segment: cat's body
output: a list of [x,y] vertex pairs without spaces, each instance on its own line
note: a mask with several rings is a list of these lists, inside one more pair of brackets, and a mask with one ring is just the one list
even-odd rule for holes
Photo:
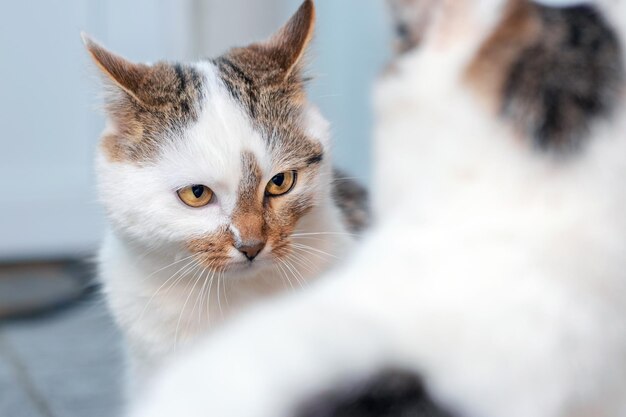
[[[626,415],[626,189],[626,99],[624,83],[625,2],[608,2],[566,10],[543,10],[525,0],[396,0],[411,11],[416,4],[430,15],[410,18],[409,52],[394,63],[376,89],[376,209],[378,225],[350,262],[308,291],[259,308],[220,332],[166,372],[133,414],[137,417],[185,416],[274,417],[454,416],[459,417],[617,417]],[[571,26],[558,17],[573,14],[584,26]],[[514,62],[530,50],[543,50],[550,54],[528,54],[521,67]],[[528,80],[527,87],[507,89],[512,81]],[[570,71],[554,62],[574,64]],[[597,53],[593,63],[584,58]],[[527,101],[514,109],[508,105]]]
[[312,2],[305,2],[295,16],[269,41],[231,50],[217,59],[187,64],[161,62],[151,65],[133,64],[86,39],[87,48],[107,78],[110,89],[106,102],[109,125],[104,133],[97,160],[99,191],[111,225],[99,255],[99,273],[107,301],[128,342],[135,376],[146,377],[170,354],[260,298],[303,287],[349,250],[355,233],[365,225],[364,190],[332,168],[327,123],[306,98],[300,60],[311,37],[315,13]]

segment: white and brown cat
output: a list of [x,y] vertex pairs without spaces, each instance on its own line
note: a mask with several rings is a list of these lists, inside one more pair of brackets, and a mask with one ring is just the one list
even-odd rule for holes
[[133,417],[203,416],[254,417],[617,417],[626,416],[626,88],[625,65],[626,1],[602,0],[556,8],[526,0],[394,0],[403,55],[398,56],[376,88],[375,214],[378,222],[349,262],[307,290],[254,309],[221,329],[165,373],[137,409]]
[[97,158],[97,172],[100,196],[111,224],[99,256],[99,276],[114,316],[126,335],[135,372],[145,377],[163,358],[204,331],[258,299],[286,290],[303,286],[348,252],[354,235],[365,223],[364,191],[351,181],[338,177],[331,164],[328,124],[306,97],[302,60],[313,33],[315,14],[313,1],[306,1],[288,23],[266,42],[233,49],[218,58],[188,64],[161,62],[150,65],[131,63],[84,36],[88,50],[105,77],[107,124]]

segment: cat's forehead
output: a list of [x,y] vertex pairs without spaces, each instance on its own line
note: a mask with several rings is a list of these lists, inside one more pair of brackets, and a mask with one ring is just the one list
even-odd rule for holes
[[229,96],[247,116],[250,122],[260,134],[269,150],[275,155],[280,153],[298,155],[297,158],[308,158],[320,156],[322,152],[322,146],[319,139],[310,134],[310,128],[306,113],[307,102],[303,84],[298,73],[285,78],[272,69],[264,53],[259,53],[253,48],[236,48],[212,61],[220,83],[225,87]]
[[264,166],[271,164],[293,166],[301,165],[308,161],[321,159],[323,148],[319,137],[306,114],[304,92],[288,79],[282,84],[267,83],[269,71],[249,65],[233,57],[225,56],[216,60],[191,64],[175,63],[158,63],[152,66],[151,77],[141,80],[141,91],[149,102],[149,108],[125,96],[109,104],[109,111],[115,121],[115,129],[103,136],[103,149],[111,161],[138,163],[158,163],[159,159],[171,157],[172,150],[192,150],[199,160],[231,160],[245,151],[253,152]]
[[[212,173],[219,172],[229,172],[238,167],[243,154],[253,154],[263,171],[295,169],[319,162],[323,157],[323,146],[310,116],[303,116],[303,109],[291,107],[280,100],[280,96],[266,97],[264,104],[254,103],[255,110],[251,110],[248,102],[233,93],[232,88],[225,79],[219,66],[211,62],[201,62],[193,65],[193,70],[202,77],[202,92],[198,94],[201,102],[193,107],[199,109],[197,115],[174,134],[174,138],[164,138],[160,153],[162,159],[175,159],[181,161],[196,172]],[[239,176],[232,172],[231,177]]]
[[192,130],[205,136],[209,148],[237,149],[241,152],[252,151],[266,166],[270,161],[277,165],[297,167],[321,159],[323,154],[319,124],[325,124],[323,120],[312,121],[302,86],[292,80],[272,81],[270,72],[266,68],[247,64],[245,59],[231,53],[212,61],[195,64],[196,70],[203,74],[204,79],[200,117],[192,125]]

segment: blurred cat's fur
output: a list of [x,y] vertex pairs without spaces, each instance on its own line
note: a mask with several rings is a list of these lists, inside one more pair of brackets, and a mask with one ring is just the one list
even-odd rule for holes
[[376,87],[375,171],[374,200],[378,224],[354,258],[311,290],[253,310],[173,366],[138,405],[132,417],[188,416],[271,417],[455,416],[464,417],[616,417],[626,415],[626,186],[626,101],[624,83],[625,2],[606,0],[559,9],[523,0],[392,0],[398,15],[401,55],[390,65]]

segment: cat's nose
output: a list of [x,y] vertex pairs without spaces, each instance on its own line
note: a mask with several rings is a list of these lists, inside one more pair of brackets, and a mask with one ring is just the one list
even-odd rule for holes
[[265,242],[261,241],[245,243],[236,247],[241,253],[245,255],[248,260],[252,261],[261,251],[265,247]]

